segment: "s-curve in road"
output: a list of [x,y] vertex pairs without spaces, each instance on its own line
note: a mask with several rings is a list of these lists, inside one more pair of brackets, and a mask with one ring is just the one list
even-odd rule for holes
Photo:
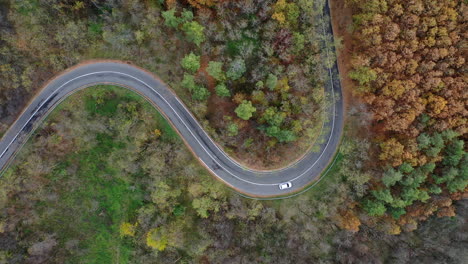
[[[125,63],[104,61],[106,62],[90,62],[79,65],[58,76],[46,85],[27,107],[2,138],[0,142],[0,171],[5,169],[16,153],[27,140],[29,136],[52,109],[65,98],[74,92],[80,89],[102,83],[112,84],[130,89],[142,95],[163,113],[183,138],[185,142],[203,165],[217,178],[239,192],[252,197],[267,197],[282,196],[302,190],[316,180],[331,161],[339,144],[343,127],[343,103],[336,64],[327,72],[329,75],[325,87],[327,93],[332,100],[332,104],[327,104],[325,111],[325,122],[320,136],[319,151],[306,153],[301,159],[290,165],[281,169],[268,171],[259,171],[246,168],[232,159],[214,143],[190,112],[172,91],[167,86],[152,75],[143,70]],[[291,182],[291,188],[280,189],[280,183]],[[327,48],[327,52],[335,52]]]
[[[179,132],[188,146],[198,158],[210,171],[217,178],[241,193],[255,197],[267,197],[283,195],[300,190],[306,186],[319,176],[332,158],[339,143],[342,126],[342,107],[341,96],[330,106],[327,112],[329,116],[324,129],[322,130],[326,139],[320,146],[320,151],[307,153],[301,160],[282,169],[271,171],[256,171],[241,166],[216,145],[185,106],[167,86],[150,74],[140,69],[124,63],[114,62],[93,62],[77,66],[60,75],[46,85],[27,107],[2,138],[0,142],[0,169],[4,169],[15,154],[27,140],[32,132],[55,106],[72,93],[80,89],[102,83],[108,83],[128,88],[142,95],[160,110]],[[288,181],[292,183],[291,189],[279,190],[279,184]],[[335,93],[340,93],[339,86],[330,83],[329,89],[334,89]]]

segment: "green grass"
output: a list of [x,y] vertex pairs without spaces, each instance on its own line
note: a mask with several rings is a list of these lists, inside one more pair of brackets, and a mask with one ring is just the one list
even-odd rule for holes
[[[119,232],[119,225],[125,221],[133,221],[137,209],[143,205],[144,189],[140,186],[135,186],[131,175],[128,180],[120,178],[110,164],[106,163],[106,157],[115,150],[124,147],[123,143],[114,141],[110,134],[97,134],[96,139],[98,143],[91,149],[69,155],[64,162],[57,166],[53,172],[47,176],[54,183],[49,186],[60,196],[60,201],[55,205],[42,202],[38,207],[52,207],[56,209],[53,215],[45,215],[42,221],[45,229],[51,228],[59,237],[59,242],[63,245],[71,238],[80,238],[79,248],[87,249],[87,255],[72,258],[70,263],[130,263],[132,244],[121,238]],[[79,164],[78,169],[73,175],[66,173],[75,162]]]

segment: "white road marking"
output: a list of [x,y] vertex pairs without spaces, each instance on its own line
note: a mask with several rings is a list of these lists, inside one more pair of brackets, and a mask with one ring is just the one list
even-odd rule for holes
[[[288,179],[283,179],[281,182],[268,184],[254,182],[241,178],[237,176],[217,161],[198,139],[176,110],[171,105],[158,91],[143,81],[131,75],[125,73],[113,71],[99,71],[81,75],[67,81],[52,92],[34,112],[31,116],[25,123],[7,146],[0,156],[1,159],[9,148],[18,137],[25,127],[50,98],[54,95],[67,84],[80,78],[98,74],[110,73],[129,77],[139,82],[157,94],[167,105],[179,119],[199,145],[212,160],[214,162],[232,176],[239,180],[250,184],[262,186],[275,186],[283,182]],[[230,162],[239,168],[253,173],[266,174],[283,171],[301,162],[305,157],[305,156],[286,167],[277,170],[267,171],[259,171],[244,167],[236,161],[231,158],[222,150],[218,146],[201,126],[192,114],[179,99],[176,95],[173,96],[182,107],[189,114],[193,121],[220,153]],[[331,91],[333,99],[333,116],[331,130],[327,142],[320,155],[314,163],[303,172],[294,178],[288,180],[290,181],[296,181],[310,171],[322,157],[328,148],[335,128],[336,109],[335,94],[333,80],[333,76],[331,68],[328,68],[331,86]],[[200,158],[199,158],[211,172],[224,182],[230,184],[215,172]],[[327,44],[326,49],[327,58],[329,58],[329,49]],[[325,34],[325,29],[322,23],[322,28]],[[325,122],[323,122],[321,132],[322,132]]]
[[[158,91],[142,80],[131,75],[125,73],[114,71],[99,71],[85,74],[78,76],[67,81],[52,92],[40,105],[34,112],[21,128],[20,131],[22,131],[25,127],[51,97],[55,95],[58,91],[71,82],[75,81],[75,80],[93,75],[109,73],[125,76],[135,80],[139,82],[157,94],[167,105],[179,119],[199,145],[211,159],[228,173],[237,179],[250,184],[268,186],[275,186],[279,184],[284,181],[276,183],[268,183],[270,184],[254,182],[242,178],[236,175],[219,163],[203,145],[196,136],[176,110],[172,106]],[[204,132],[206,136],[210,141],[229,161],[234,161],[226,155],[214,142],[206,133],[204,129],[200,125],[183,104],[181,104],[184,110],[189,113],[195,124]],[[298,176],[290,180],[291,181],[297,180],[314,167],[323,154],[323,151],[322,153],[313,165],[304,172]],[[7,146],[0,156],[1,159],[6,152],[6,151],[17,138],[19,136],[19,132]],[[223,179],[208,166],[207,166],[217,177]],[[240,165],[235,162],[233,162],[237,167],[243,169]],[[327,145],[324,150],[328,147],[328,142]],[[180,103],[179,99],[175,97],[179,102]],[[332,137],[330,135],[329,139]]]

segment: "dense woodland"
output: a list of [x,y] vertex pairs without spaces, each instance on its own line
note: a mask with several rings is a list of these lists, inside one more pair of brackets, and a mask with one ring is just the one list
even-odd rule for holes
[[464,76],[465,58],[462,50],[466,42],[466,19],[467,5],[462,1],[432,1],[428,0],[398,1],[368,0],[366,1],[347,1],[353,13],[353,36],[350,78],[354,81],[355,87],[354,91],[367,105],[373,116],[370,136],[376,145],[374,164],[369,169],[372,175],[369,185],[370,191],[358,208],[364,209],[369,215],[378,217],[392,227],[390,232],[400,233],[402,229],[408,231],[416,229],[418,222],[433,214],[441,216],[455,216],[454,200],[466,198],[468,179],[468,155],[465,150],[465,143],[467,132],[467,106],[468,98],[466,80]]
[[261,168],[280,166],[299,157],[318,136],[323,122],[322,110],[325,106],[327,97],[323,88],[326,77],[324,63],[332,58],[326,57],[323,47],[329,39],[323,32],[321,25],[327,19],[322,13],[324,1],[261,1],[257,0],[241,1],[105,1],[28,0],[24,1],[5,1],[1,6],[1,49],[0,120],[3,130],[12,122],[26,102],[45,81],[61,71],[86,59],[107,58],[129,61],[153,72],[174,89],[215,139],[237,158],[247,164]]
[[83,60],[101,58],[125,60],[148,69],[162,78],[184,101],[214,138],[232,155],[253,166],[276,167],[300,155],[317,136],[326,95],[323,91],[325,67],[333,58],[324,57],[324,44],[340,46],[339,53],[348,58],[350,85],[343,88],[354,93],[349,99],[344,138],[333,165],[320,183],[311,190],[295,198],[278,201],[259,201],[243,198],[214,179],[199,165],[167,122],[141,98],[121,88],[93,87],[78,93],[57,108],[31,138],[12,165],[0,178],[0,263],[370,263],[462,263],[466,258],[467,181],[466,124],[466,82],[464,78],[466,35],[466,4],[462,1],[335,0],[346,7],[331,16],[344,16],[349,10],[348,43],[329,43],[329,36],[321,35],[319,27],[329,19],[322,15],[324,1],[293,0],[263,1],[248,0],[230,1],[204,0],[132,1],[0,0],[0,136],[43,83],[58,72]]
[[[379,263],[386,261],[401,263],[426,263],[430,262],[461,263],[466,256],[466,232],[459,232],[466,227],[467,203],[460,203],[457,209],[461,215],[450,218],[429,219],[416,231],[395,236],[366,225],[361,226],[361,232],[346,231],[340,208],[353,197],[361,197],[364,193],[359,164],[369,159],[365,151],[369,143],[352,139],[348,133],[339,153],[339,159],[328,175],[312,190],[292,199],[276,201],[260,201],[243,198],[210,176],[186,148],[167,122],[143,99],[121,88],[107,87],[92,87],[74,95],[51,114],[0,180],[0,263],[248,263],[363,263]],[[364,117],[355,113],[351,118],[358,120]],[[356,158],[354,151],[364,153]]]

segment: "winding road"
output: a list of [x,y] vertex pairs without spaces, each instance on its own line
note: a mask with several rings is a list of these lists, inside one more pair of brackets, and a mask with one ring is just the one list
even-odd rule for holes
[[[319,151],[306,153],[303,158],[281,169],[266,171],[254,170],[243,166],[231,158],[210,138],[187,108],[170,89],[153,75],[141,69],[125,63],[109,61],[85,63],[72,68],[58,76],[47,84],[31,102],[2,138],[0,142],[0,171],[6,168],[17,152],[51,110],[72,93],[84,88],[98,84],[112,84],[130,89],[145,97],[150,102],[162,113],[179,133],[187,145],[203,165],[217,178],[237,191],[251,197],[269,197],[282,196],[302,190],[318,178],[333,158],[340,141],[343,128],[343,101],[336,63],[329,71],[329,80],[326,85],[325,89],[328,95],[333,99],[333,103],[327,106],[325,122],[320,136],[323,140],[319,143]],[[279,184],[284,182],[291,182],[293,187],[283,190],[279,190]],[[334,52],[331,47],[327,52]]]

